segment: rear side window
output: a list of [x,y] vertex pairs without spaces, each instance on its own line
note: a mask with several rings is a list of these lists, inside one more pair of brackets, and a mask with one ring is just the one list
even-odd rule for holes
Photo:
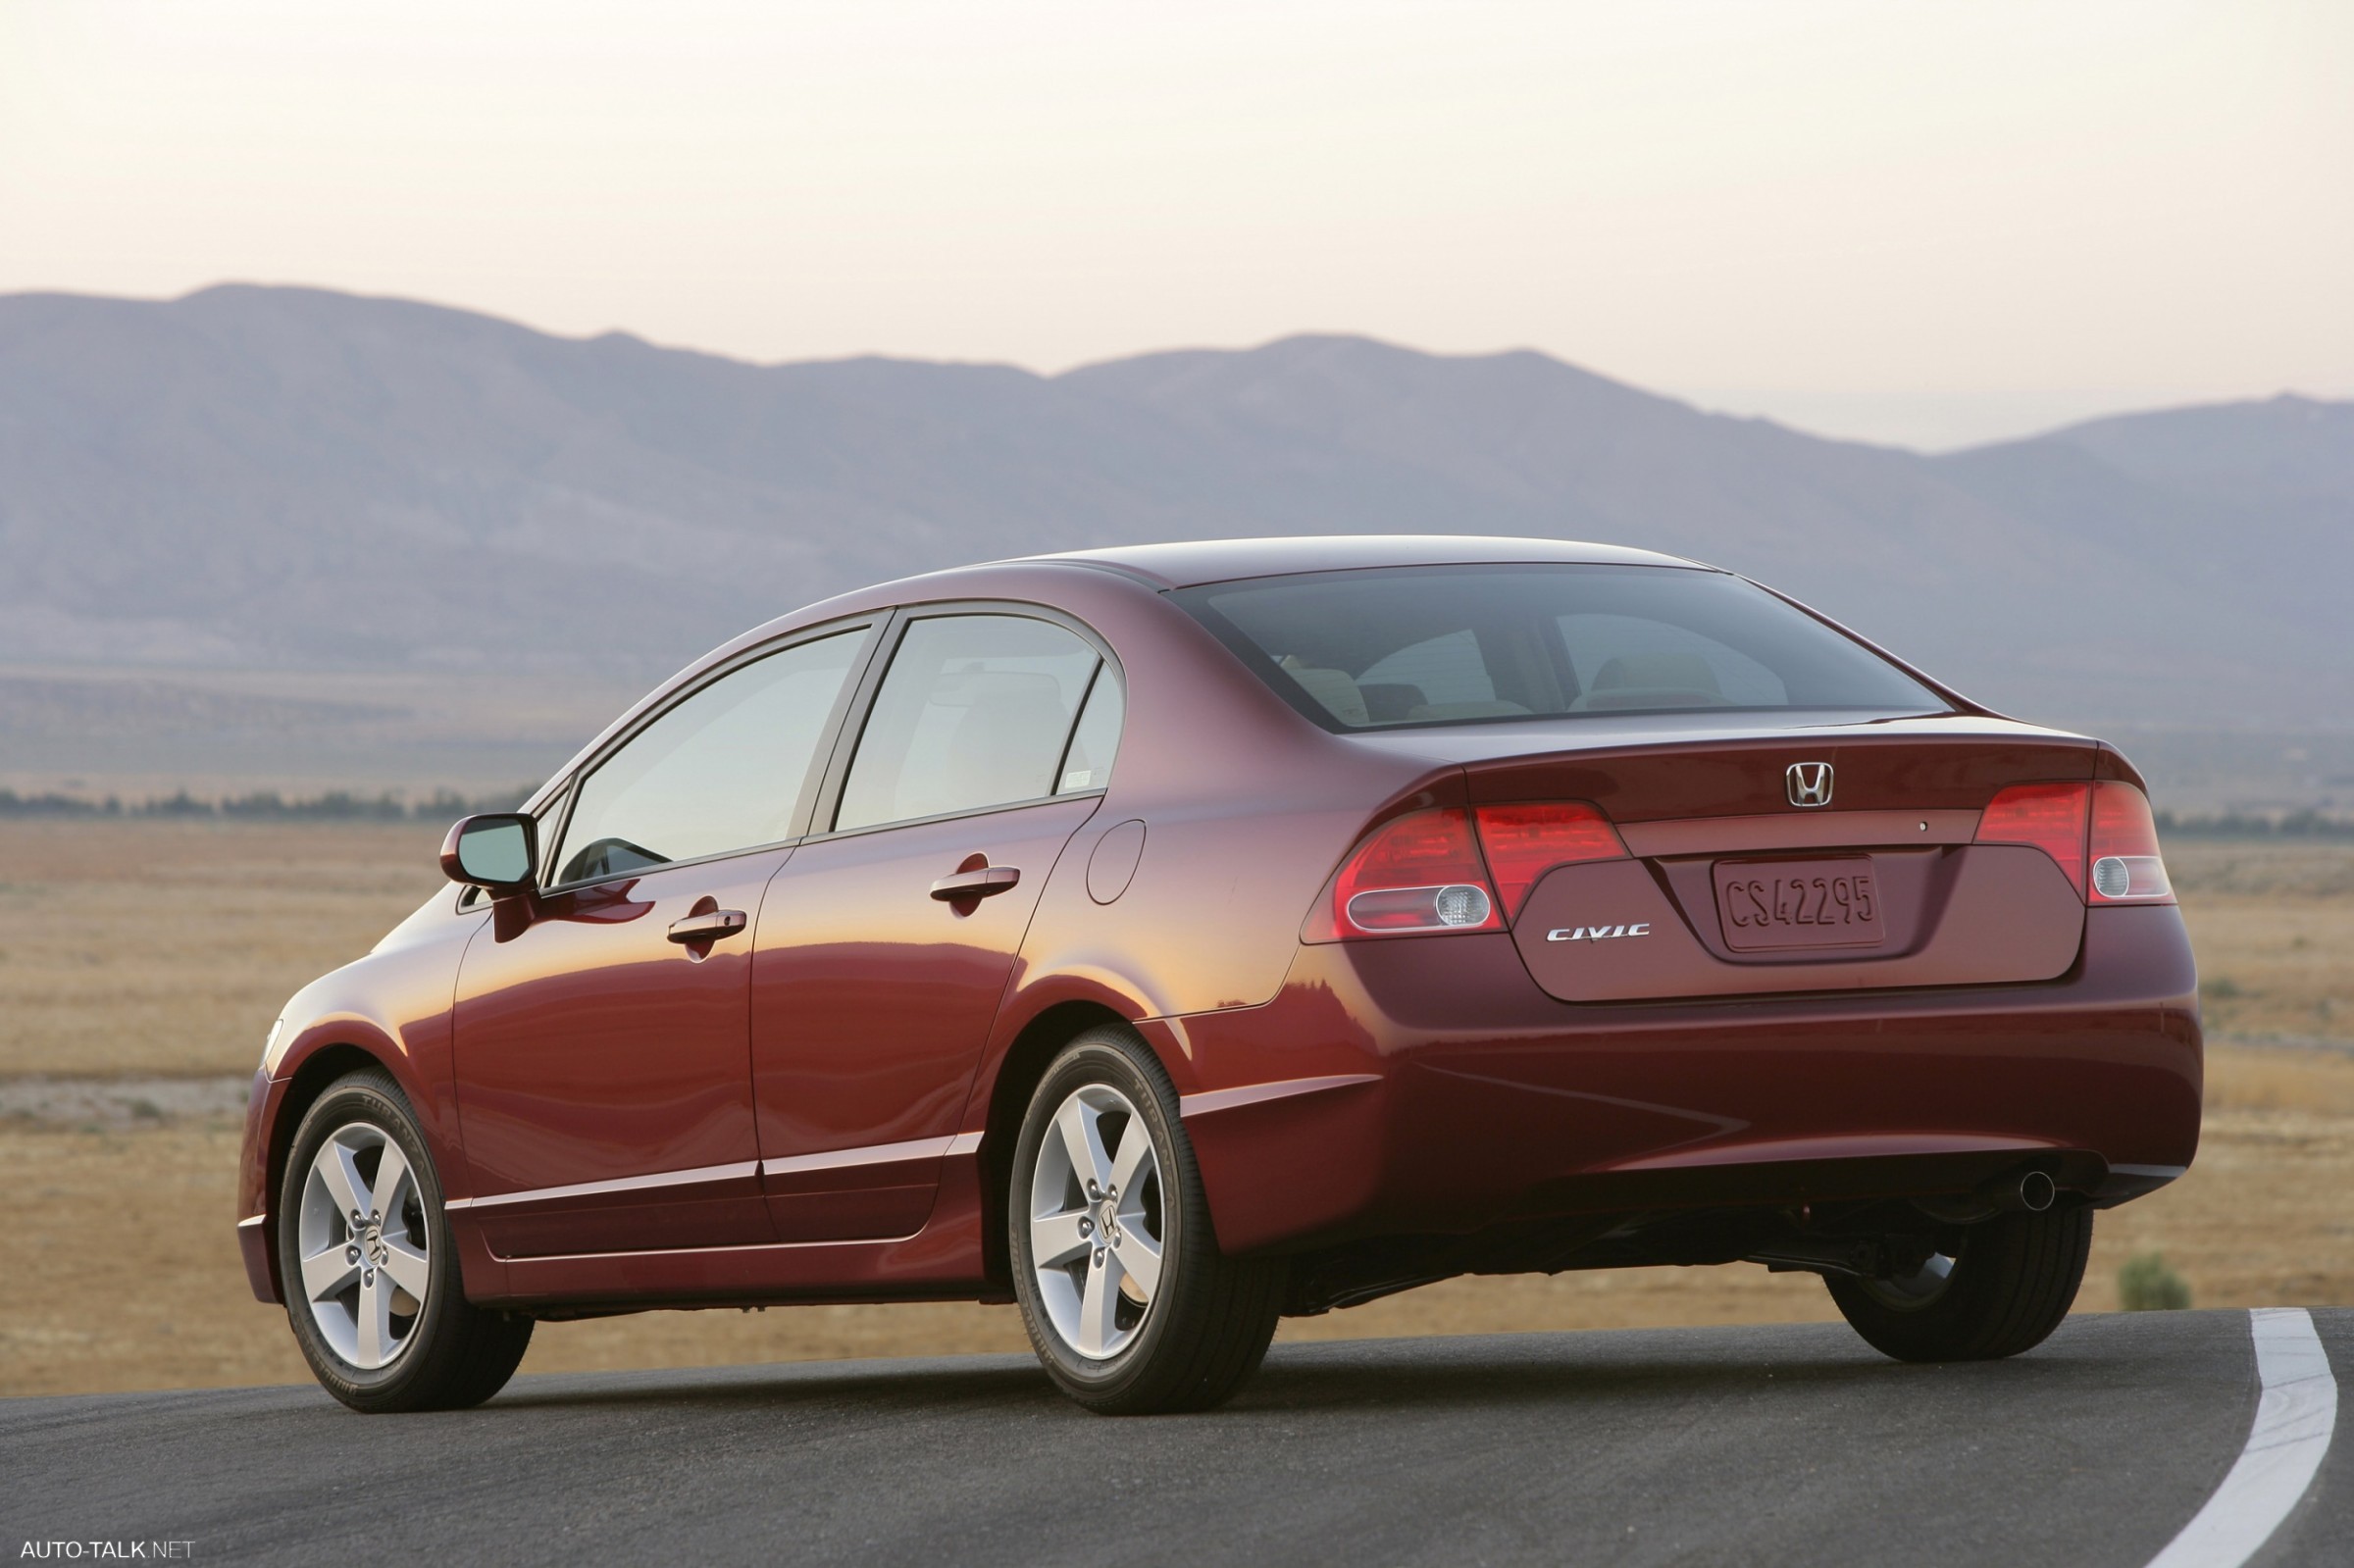
[[1066,752],[1056,786],[1056,793],[1070,793],[1107,787],[1124,722],[1124,695],[1117,678],[1107,666],[1100,666]]
[[[1065,628],[1017,615],[932,616],[909,624],[876,695],[847,777],[834,826],[846,830],[976,810],[1099,786],[1092,758],[1063,767],[1080,711],[1094,684],[1117,684],[1107,672],[1099,683],[1100,657],[1093,646]],[[1090,774],[1089,784],[1063,784],[1073,770]],[[1108,776],[1110,749],[1099,739],[1104,775]],[[1111,714],[1110,745],[1116,745],[1118,714]]]
[[1531,564],[1507,567],[1421,567],[1304,575],[1203,585],[1171,594],[1303,713],[1331,729],[1349,730],[1689,709],[1865,711],[1887,715],[1946,712],[1945,700],[1880,656],[1777,597],[1728,574],[1694,568]]
[[819,742],[866,636],[864,631],[844,632],[783,650],[737,669],[675,704],[595,768],[582,784],[557,862],[557,885],[607,877],[649,866],[749,848],[791,837]]

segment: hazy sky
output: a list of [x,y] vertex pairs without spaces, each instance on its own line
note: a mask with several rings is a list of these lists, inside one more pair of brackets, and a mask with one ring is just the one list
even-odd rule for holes
[[758,360],[885,353],[1010,361],[1046,370],[1160,346],[1249,344],[1302,329],[1359,331],[1445,352],[1532,346],[1640,384],[1837,433],[1948,445],[2117,408],[2278,392],[2354,393],[2354,2],[2067,3],[1612,0],[1612,4],[1270,0],[1151,6],[1108,0],[803,3],[242,0],[0,0],[0,286],[163,296],[225,279],[303,282],[464,304],[570,334],[612,329]]

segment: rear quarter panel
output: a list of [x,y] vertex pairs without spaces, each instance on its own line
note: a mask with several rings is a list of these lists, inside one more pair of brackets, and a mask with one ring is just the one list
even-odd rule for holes
[[[1102,587],[1083,581],[1053,600],[1097,629],[1117,654],[1127,679],[1127,721],[1104,804],[1065,848],[1027,934],[983,1076],[986,1085],[1005,1047],[1031,1020],[1057,1003],[1092,1000],[1133,1020],[1261,1005],[1275,996],[1294,958],[1302,920],[1334,866],[1377,808],[1422,781],[1458,774],[1421,759],[1371,753],[1308,725],[1182,612],[1153,592],[1107,577]],[[1117,854],[1140,821],[1145,842],[1125,880],[1088,876],[1098,847],[1111,837]],[[1185,1088],[1189,1064],[1173,1059],[1169,1069]]]

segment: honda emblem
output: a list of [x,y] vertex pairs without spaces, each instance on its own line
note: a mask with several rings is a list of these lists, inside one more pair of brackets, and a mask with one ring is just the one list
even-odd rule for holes
[[1798,762],[1790,765],[1786,771],[1787,797],[1793,806],[1805,808],[1825,807],[1831,803],[1833,786],[1833,770],[1828,762]]

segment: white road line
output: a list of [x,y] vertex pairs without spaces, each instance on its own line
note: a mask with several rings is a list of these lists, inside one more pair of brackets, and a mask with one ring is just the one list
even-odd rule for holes
[[2337,1392],[2325,1348],[2306,1310],[2293,1308],[2261,1308],[2251,1311],[2251,1329],[2261,1387],[2260,1400],[2250,1436],[2239,1459],[2202,1509],[2150,1564],[2148,1568],[2237,1568],[2261,1548],[2303,1496],[2328,1448],[2335,1423]]

